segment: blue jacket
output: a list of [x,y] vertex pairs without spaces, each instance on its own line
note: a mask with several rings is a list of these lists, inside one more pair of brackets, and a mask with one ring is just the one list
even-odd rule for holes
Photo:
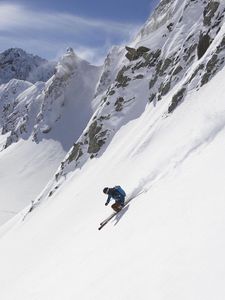
[[121,203],[123,206],[125,199],[126,194],[125,191],[119,186],[115,186],[114,188],[110,188],[108,193],[108,197],[106,203],[107,204],[109,203],[112,198],[117,202]]

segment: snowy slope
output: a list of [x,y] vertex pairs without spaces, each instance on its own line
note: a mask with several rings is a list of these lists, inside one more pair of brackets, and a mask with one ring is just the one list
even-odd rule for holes
[[[66,174],[77,167],[81,167],[89,158],[93,158],[103,154],[115,133],[125,124],[141,115],[149,102],[153,109],[160,105],[166,95],[170,94],[170,102],[166,104],[168,113],[172,113],[191,91],[203,87],[224,65],[225,46],[224,23],[225,3],[214,2],[206,3],[202,1],[166,1],[161,1],[153,15],[134,40],[130,47],[122,50],[117,48],[109,54],[103,70],[112,70],[111,75],[101,77],[98,93],[94,101],[98,106],[92,118],[83,133],[75,143],[58,173],[57,178]],[[116,69],[118,73],[113,81]],[[101,93],[102,87],[107,88]],[[117,60],[114,58],[117,52]]]
[[[225,296],[224,281],[225,222],[224,211],[225,120],[224,116],[225,36],[224,14],[225,5],[224,1],[176,1],[162,0],[159,6],[129,47],[111,50],[100,75],[101,69],[91,90],[94,98],[90,105],[93,113],[79,129],[74,138],[74,144],[59,167],[54,177],[30,206],[0,229],[0,262],[2,269],[0,273],[0,295],[4,300],[95,299],[123,300],[144,299],[175,300],[186,299],[223,300]],[[35,128],[31,135],[37,143],[41,144],[45,134],[50,137],[56,127],[58,132],[57,116],[61,116],[61,104],[66,99],[70,103],[72,93],[65,83],[75,73],[69,69],[77,59],[72,50],[68,52],[53,79],[46,84],[42,97],[38,98],[42,103],[39,117],[30,128]],[[118,185],[119,183],[126,191],[129,197],[144,191],[137,197],[101,231],[97,230],[100,222],[111,213],[111,209],[104,206],[105,196],[102,192],[102,187]],[[12,148],[17,142],[8,146],[3,152]],[[12,130],[8,135],[13,137]]]
[[[223,195],[225,191],[223,181],[224,175],[224,142],[225,128],[223,95],[225,91],[223,83],[224,69],[207,85],[198,92],[194,92],[172,115],[162,120],[161,125],[153,130],[154,122],[149,118],[150,106],[140,118],[126,125],[115,137],[104,155],[100,158],[91,161],[81,170],[77,170],[49,200],[32,212],[23,223],[1,238],[0,256],[2,271],[0,280],[2,288],[0,293],[3,299],[89,299],[144,299],[148,298],[159,299],[224,299],[225,294],[224,285],[224,228],[225,224]],[[133,200],[127,209],[101,231],[97,230],[99,221],[111,212],[103,206],[105,196],[101,192],[102,186],[119,183],[130,193],[145,189],[145,193]],[[146,135],[145,131],[153,134]]]
[[1,224],[20,211],[35,198],[36,198],[49,180],[54,174],[60,161],[64,158],[65,152],[61,145],[56,141],[50,141],[52,142],[45,141],[37,145],[30,140],[26,141],[20,141],[16,144],[14,144],[0,153],[0,160],[1,168],[0,172],[1,190],[0,215],[0,224]]
[[[44,88],[44,83],[40,83],[32,84],[26,81],[13,79],[8,83],[0,86],[0,126],[1,130],[0,141],[0,163],[1,167],[0,172],[1,190],[0,213],[0,224],[2,224],[30,203],[38,195],[55,172],[58,165],[66,153],[62,146],[59,142],[52,140],[37,144],[33,143],[30,134],[33,129],[24,127],[25,122],[34,122],[35,116],[40,108],[41,103],[37,98]],[[16,132],[19,132],[14,141],[18,141],[9,147],[5,147],[11,140],[10,131]],[[24,139],[18,140],[18,134],[21,134]]]
[[[0,135],[0,144],[1,150],[0,154],[2,194],[2,199],[0,205],[0,223],[2,223],[12,215],[12,212],[17,212],[33,201],[38,195],[56,171],[58,166],[63,159],[75,140],[79,137],[89,120],[94,110],[91,100],[94,96],[96,84],[99,78],[101,68],[93,66],[77,57],[71,48],[58,63],[56,73],[46,83],[40,82],[33,84],[29,82],[21,80],[13,79],[6,84],[0,85],[0,127],[2,135]],[[13,182],[14,189],[10,189]]]
[[[26,139],[30,137],[37,143],[45,139],[58,139],[67,152],[71,146],[73,141],[77,139],[88,122],[93,112],[93,106],[91,101],[94,94],[96,85],[100,75],[101,68],[93,66],[76,56],[73,49],[68,49],[68,51],[61,59],[56,67],[56,73],[45,83],[38,82],[28,88],[19,94],[14,92],[8,85],[12,85],[11,81],[2,87],[1,103],[2,109],[3,134],[9,133],[5,146],[5,148],[21,139]],[[6,93],[9,89],[10,96]],[[12,82],[18,84],[16,80]],[[25,84],[23,80],[20,84]],[[10,97],[13,92],[14,97]]]

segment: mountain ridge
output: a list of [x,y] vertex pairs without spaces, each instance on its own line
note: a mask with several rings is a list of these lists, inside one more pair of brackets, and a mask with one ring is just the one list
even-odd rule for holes
[[[83,130],[93,112],[94,108],[90,100],[94,95],[95,91],[95,87],[100,75],[101,67],[96,67],[81,59],[75,54],[72,48],[68,48],[66,54],[59,60],[54,75],[46,82],[37,82],[33,84],[27,81],[15,79],[11,79],[8,83],[0,85],[0,148],[1,146],[0,159],[1,165],[5,166],[1,174],[4,185],[2,192],[4,196],[9,201],[3,202],[0,206],[0,212],[9,210],[18,211],[35,199],[56,171],[57,167],[73,144],[73,141],[77,139]],[[24,180],[17,184],[20,180],[15,179],[16,173],[19,178],[24,178],[28,172],[32,173],[29,179],[30,185]],[[10,184],[9,181],[10,176],[16,180],[13,190],[9,189]],[[4,214],[0,218],[0,222],[7,220]],[[14,153],[22,160],[15,161]],[[29,157],[25,163],[23,152]],[[39,162],[35,157],[39,157],[42,161]],[[34,162],[33,167],[31,163],[32,158]],[[6,214],[8,218],[12,215]],[[23,163],[26,167],[22,167]]]
[[54,62],[48,62],[47,60],[40,57],[36,55],[29,54],[20,48],[10,48],[0,53],[0,84],[6,83],[13,79],[25,80],[34,83],[38,81],[46,81],[54,74],[55,64]]
[[[66,151],[73,145],[58,169],[52,184],[53,186],[49,191],[50,196],[58,187],[60,178],[81,167],[89,160],[101,156],[118,130],[128,122],[140,116],[148,103],[154,108],[159,105],[164,97],[171,93],[171,100],[164,111],[162,117],[172,113],[193,89],[197,90],[207,83],[224,65],[225,34],[221,29],[224,25],[225,3],[211,0],[208,4],[201,0],[180,2],[163,0],[159,4],[129,46],[112,48],[107,56],[103,67],[91,67],[96,80],[84,80],[85,74],[82,81],[87,82],[82,89],[86,90],[92,81],[92,93],[87,96],[90,107],[89,112],[76,134],[69,138],[69,142],[65,141]],[[10,122],[6,117],[6,123],[3,127],[3,132],[8,134],[4,148],[16,142],[30,129],[30,134],[34,142],[38,143],[44,138],[51,137],[51,130],[54,136],[58,136],[55,127],[62,116],[61,112],[65,103],[65,97],[70,75],[74,72],[73,61],[81,61],[76,55],[72,48],[68,48],[67,53],[56,68],[56,72],[39,93],[38,97],[40,104],[38,113],[30,124],[29,117],[29,112],[24,119],[24,113],[18,117],[18,112],[13,112],[16,118],[12,118],[11,109],[9,116]],[[67,126],[75,128],[79,124],[75,122]],[[83,69],[89,68],[90,64],[85,61]],[[87,110],[82,104],[84,116]],[[67,116],[67,120],[72,120],[72,116]],[[66,98],[71,98],[72,94],[70,93]],[[193,19],[188,19],[191,14]]]
[[[131,45],[138,48],[126,48],[127,54],[125,50],[120,50],[121,56],[117,60],[123,67],[117,68],[118,72],[115,78],[115,80],[103,94],[98,95],[100,107],[90,122],[84,133],[76,143],[67,159],[63,163],[61,173],[67,164],[72,162],[76,166],[82,158],[81,152],[88,157],[95,157],[104,145],[106,140],[111,139],[115,131],[111,131],[110,119],[108,111],[117,113],[118,119],[121,113],[121,123],[122,125],[124,116],[122,112],[125,107],[136,110],[135,103],[138,103],[140,110],[142,101],[143,103],[142,111],[148,102],[153,103],[153,107],[178,84],[183,81],[180,89],[173,94],[171,102],[166,113],[172,113],[176,108],[184,99],[189,91],[199,88],[208,82],[224,65],[224,33],[220,34],[220,30],[223,23],[225,10],[225,5],[221,3],[215,7],[212,0],[209,4],[204,5],[204,1],[187,1],[181,4],[177,1],[161,1],[152,16]],[[160,27],[152,25],[159,11],[167,14],[169,10],[177,12],[173,17],[179,24],[185,16],[190,15],[195,16],[196,24],[191,28],[188,19],[185,24],[187,31],[178,27],[173,28],[172,20],[164,20]],[[138,87],[141,90],[141,83],[146,91],[145,95],[148,95],[148,99],[142,100],[135,100],[135,92],[130,96],[126,97],[124,92],[130,88],[134,82],[139,82]],[[155,28],[155,35],[150,35],[149,40],[144,39],[143,46],[139,46],[138,36],[142,35],[149,26]],[[173,44],[168,47],[168,40],[172,40]],[[204,39],[210,39],[209,43],[205,45]],[[215,45],[210,52],[210,45],[213,44],[213,40]],[[155,45],[154,40],[159,41],[159,45]],[[86,147],[86,145],[94,144],[94,147]],[[87,138],[88,131],[90,135],[89,141]],[[197,27],[202,29],[196,31]],[[198,12],[193,15],[193,11]],[[92,131],[94,134],[92,138]],[[181,17],[184,12],[183,18]]]
[[[225,3],[221,1],[185,0],[162,0],[130,45],[112,48],[102,68],[97,68],[81,61],[70,47],[57,65],[56,72],[47,83],[34,84],[14,81],[10,83],[16,90],[15,96],[10,88],[5,91],[5,104],[15,103],[6,114],[8,130],[4,135],[0,135],[0,144],[7,145],[0,153],[0,158],[5,164],[0,173],[1,183],[12,185],[10,180],[4,182],[4,171],[11,166],[5,156],[16,153],[21,146],[20,159],[25,165],[17,167],[15,160],[10,163],[19,169],[15,172],[23,181],[40,177],[46,176],[38,195],[30,194],[29,205],[0,229],[1,297],[5,300],[16,299],[20,300],[105,299],[113,300],[160,299],[175,300],[186,299],[223,300],[225,295],[224,282],[225,220],[224,216],[225,136],[224,102],[225,50]],[[129,198],[133,198],[129,205],[107,224],[102,231],[98,231],[99,223],[112,213],[110,207],[105,207],[106,196],[102,191],[104,187],[110,187],[121,185]],[[34,178],[30,176],[52,162],[51,174],[40,173]],[[33,104],[38,107],[30,120]],[[26,127],[29,138],[22,131]],[[16,176],[12,177],[16,189]],[[26,109],[29,118],[24,118]],[[69,136],[68,145],[64,138]],[[30,152],[34,156],[28,160]],[[30,90],[35,94],[35,100]]]

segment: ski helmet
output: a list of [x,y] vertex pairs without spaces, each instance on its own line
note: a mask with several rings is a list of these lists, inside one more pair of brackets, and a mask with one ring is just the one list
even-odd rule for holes
[[103,193],[108,194],[109,190],[108,186],[107,188],[106,186],[103,190]]

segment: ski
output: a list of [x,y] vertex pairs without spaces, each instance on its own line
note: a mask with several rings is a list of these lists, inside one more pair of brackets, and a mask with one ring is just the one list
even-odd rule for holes
[[141,191],[140,193],[132,197],[126,201],[125,202],[124,206],[123,207],[120,211],[112,213],[110,216],[101,222],[99,227],[98,230],[100,230],[112,219],[118,214],[127,206],[129,202],[144,192],[146,191]]
[[99,227],[98,230],[101,230],[111,219],[119,213],[120,212],[115,212],[108,217],[108,218],[101,222]]

